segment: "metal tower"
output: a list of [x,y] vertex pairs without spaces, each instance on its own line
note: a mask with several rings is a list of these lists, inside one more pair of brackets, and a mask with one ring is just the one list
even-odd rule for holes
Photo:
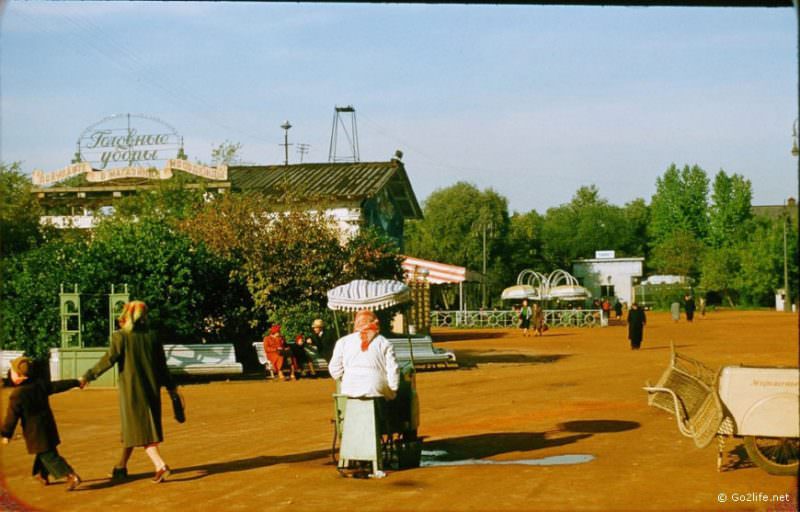
[[[344,107],[335,106],[329,153],[329,162],[360,162],[355,108],[351,105]],[[342,155],[337,154],[339,142],[339,130],[340,126],[347,143],[347,155]],[[350,117],[350,126],[349,130],[343,117]]]

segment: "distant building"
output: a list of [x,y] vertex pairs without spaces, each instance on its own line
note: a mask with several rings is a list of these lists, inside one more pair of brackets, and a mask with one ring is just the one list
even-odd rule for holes
[[402,244],[405,219],[421,219],[422,212],[402,162],[398,157],[387,162],[313,163],[290,165],[208,167],[178,159],[169,160],[164,168],[126,167],[104,170],[93,169],[89,163],[78,163],[50,173],[35,171],[32,177],[34,193],[46,212],[42,221],[60,227],[92,228],[104,208],[113,207],[116,199],[156,188],[162,183],[182,174],[187,188],[202,188],[213,194],[257,192],[278,202],[289,196],[293,201],[305,202],[309,211],[323,211],[337,222],[343,236],[350,236],[363,226],[373,226]]
[[630,304],[634,299],[634,278],[640,278],[643,274],[643,257],[616,258],[614,251],[597,251],[594,259],[581,259],[573,262],[573,274],[585,288],[591,292],[593,297],[616,297],[622,302]]
[[786,204],[778,205],[754,205],[750,208],[753,215],[767,217],[774,219],[786,218],[788,215],[795,224],[798,219],[798,207],[795,199],[791,197],[787,199]]

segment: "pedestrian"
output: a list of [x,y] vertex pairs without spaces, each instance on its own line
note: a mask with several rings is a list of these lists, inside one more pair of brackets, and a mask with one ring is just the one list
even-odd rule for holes
[[686,318],[688,322],[692,322],[693,320],[695,309],[695,302],[693,296],[687,293],[684,298],[684,302],[686,314]]
[[628,313],[628,337],[630,341],[631,350],[639,350],[643,337],[643,330],[646,323],[646,315],[644,309],[640,308],[637,302],[633,302]]
[[21,422],[23,435],[28,453],[35,455],[32,471],[33,477],[44,485],[48,485],[50,476],[56,479],[66,478],[66,491],[72,491],[81,483],[81,479],[70,465],[58,452],[57,447],[60,443],[56,422],[49,401],[49,395],[65,391],[80,385],[79,379],[71,379],[47,382],[41,377],[31,378],[32,361],[24,356],[11,360],[10,379],[15,388],[9,393],[7,412],[2,427],[2,444],[8,444],[13,435],[17,422]]
[[680,317],[680,303],[676,301],[676,302],[671,303],[670,309],[671,315],[672,318],[674,322],[678,322]]
[[149,328],[147,319],[148,307],[143,301],[132,301],[125,304],[118,320],[120,328],[112,334],[111,344],[107,352],[81,379],[81,387],[96,379],[116,364],[119,372],[118,389],[123,449],[118,463],[112,468],[111,480],[124,480],[128,476],[127,465],[135,447],[143,447],[154,466],[153,483],[161,483],[172,472],[160,454],[159,445],[164,439],[161,420],[160,387],[166,387],[173,401],[180,401],[176,386],[168,370],[163,345]]
[[615,312],[615,319],[617,320],[621,320],[622,318],[623,307],[621,302],[620,302],[618,298],[617,298],[613,307],[613,308]]
[[354,324],[354,332],[343,337],[336,342],[329,368],[331,377],[341,381],[340,393],[351,398],[374,397],[382,397],[390,400],[395,398],[399,383],[399,368],[392,343],[379,333],[379,322],[373,311],[363,310],[356,314]]
[[532,318],[533,322],[533,329],[537,336],[543,336],[543,333],[546,328],[545,323],[545,319],[544,312],[541,306],[536,302],[533,307],[533,314]]
[[701,317],[704,317],[706,312],[706,298],[704,297],[700,297],[699,301],[699,305],[700,313]]
[[529,331],[532,317],[533,313],[532,308],[528,304],[527,299],[523,299],[521,307],[519,311],[519,324],[522,331],[522,336],[529,336]]

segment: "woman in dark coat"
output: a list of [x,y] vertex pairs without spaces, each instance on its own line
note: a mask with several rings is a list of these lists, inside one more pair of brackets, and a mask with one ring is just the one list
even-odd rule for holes
[[173,396],[177,392],[167,368],[163,346],[147,328],[147,305],[140,301],[133,301],[126,304],[119,319],[120,330],[114,332],[108,352],[81,379],[83,385],[97,378],[117,363],[119,372],[119,396],[123,449],[120,461],[112,471],[112,479],[121,479],[127,477],[127,464],[134,447],[143,447],[155,466],[154,484],[163,481],[170,473],[170,469],[160,456],[158,445],[163,439],[161,419],[160,387],[165,386]]
[[631,345],[631,349],[638,350],[641,344],[643,336],[643,330],[646,323],[646,318],[645,311],[634,301],[628,313],[628,336]]

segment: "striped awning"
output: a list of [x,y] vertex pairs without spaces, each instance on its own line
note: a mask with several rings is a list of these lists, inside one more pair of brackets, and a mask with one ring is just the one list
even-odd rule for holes
[[372,310],[380,310],[410,301],[410,291],[408,286],[401,282],[393,280],[380,280],[376,281],[362,280],[355,280],[327,291],[329,309],[347,311]]
[[482,275],[471,271],[463,267],[417,258],[406,256],[402,264],[407,279],[411,277],[415,274],[419,275],[427,272],[427,279],[430,284],[455,284],[469,281],[480,282],[482,279]]

